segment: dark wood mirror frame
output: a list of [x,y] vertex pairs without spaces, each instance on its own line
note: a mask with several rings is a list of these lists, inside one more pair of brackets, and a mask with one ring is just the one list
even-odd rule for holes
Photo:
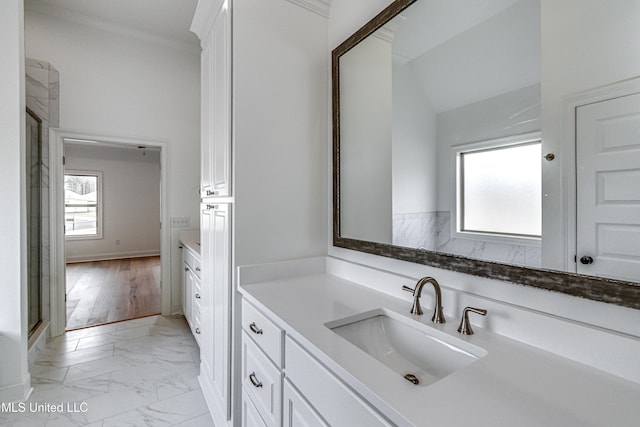
[[640,283],[601,278],[564,272],[523,267],[473,259],[461,256],[346,238],[340,235],[340,77],[339,58],[417,0],[396,0],[374,18],[332,51],[333,168],[333,242],[334,246],[434,267],[548,290],[636,309],[640,309]]

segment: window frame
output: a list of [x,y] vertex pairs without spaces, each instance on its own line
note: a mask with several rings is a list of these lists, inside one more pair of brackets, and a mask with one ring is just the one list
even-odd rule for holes
[[98,240],[103,238],[103,175],[102,171],[88,170],[79,170],[65,169],[63,176],[63,219],[66,227],[66,210],[67,206],[65,198],[64,178],[69,175],[78,176],[95,176],[97,179],[96,216],[96,233],[88,235],[68,235],[63,226],[65,240],[69,241],[80,240]]
[[[519,235],[515,234],[462,230],[464,212],[463,189],[463,179],[462,158],[464,154],[538,143],[542,144],[541,132],[534,132],[456,145],[451,147],[451,189],[451,211],[450,232],[451,238],[468,239],[499,243],[535,246],[541,246],[541,236]],[[542,169],[542,158],[540,160]]]

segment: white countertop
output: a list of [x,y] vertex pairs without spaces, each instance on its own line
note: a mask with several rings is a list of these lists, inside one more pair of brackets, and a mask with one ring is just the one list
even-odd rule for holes
[[[409,315],[410,303],[328,274],[318,274],[243,285],[239,288],[243,297],[272,317],[288,334],[308,348],[313,355],[392,421],[398,425],[473,426],[623,426],[638,425],[640,418],[640,385],[488,331],[474,325],[475,335],[465,337],[457,333],[459,318],[448,318],[445,325],[435,325],[430,322],[432,308],[423,306],[425,316]],[[386,308],[487,350],[487,356],[429,386],[415,386],[326,327],[325,323],[378,308]],[[422,292],[432,292],[431,288],[425,287]]]
[[201,254],[201,247],[200,242],[194,240],[182,239],[180,241],[181,244],[192,252],[200,258]]

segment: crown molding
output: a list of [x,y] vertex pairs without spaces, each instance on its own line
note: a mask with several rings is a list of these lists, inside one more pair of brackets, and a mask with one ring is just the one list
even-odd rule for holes
[[68,21],[94,29],[140,40],[141,41],[165,47],[190,53],[199,54],[201,49],[196,45],[162,36],[111,21],[92,17],[68,9],[52,6],[45,3],[29,2],[25,2],[25,10]]
[[225,6],[225,0],[198,0],[190,28],[190,31],[197,35],[201,42],[201,46],[203,44],[207,35],[211,29],[216,18],[220,12],[222,7],[230,7],[227,2]]
[[285,0],[291,3],[299,6],[323,17],[329,18],[329,13],[331,4],[331,0]]

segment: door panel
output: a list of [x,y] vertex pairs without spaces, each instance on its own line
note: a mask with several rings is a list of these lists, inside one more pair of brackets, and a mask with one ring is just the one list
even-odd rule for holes
[[640,280],[640,93],[579,107],[576,111],[576,167],[578,187],[577,196],[577,273],[635,281]]

